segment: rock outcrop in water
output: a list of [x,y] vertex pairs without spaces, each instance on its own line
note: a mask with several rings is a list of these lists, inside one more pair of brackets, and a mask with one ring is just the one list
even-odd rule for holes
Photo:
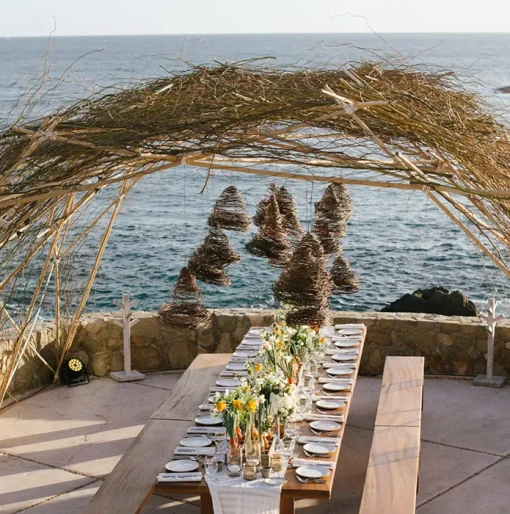
[[510,86],[505,86],[507,87],[503,87],[496,89],[497,92],[502,93],[510,94]]
[[454,291],[450,293],[447,289],[440,287],[436,287],[428,289],[420,289],[415,291],[411,294],[406,294],[399,299],[383,308],[381,312],[401,312],[424,313],[430,313],[451,316],[478,316],[478,310],[474,303],[467,298],[464,294],[459,291]]

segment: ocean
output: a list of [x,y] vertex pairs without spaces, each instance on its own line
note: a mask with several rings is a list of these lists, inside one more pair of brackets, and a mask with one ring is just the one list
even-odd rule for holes
[[[84,37],[56,37],[51,40],[51,50],[43,57],[48,48],[48,38],[0,38],[0,118],[4,127],[14,122],[21,109],[16,101],[39,70],[49,69],[49,86],[60,86],[45,96],[31,114],[36,117],[71,100],[87,96],[101,85],[122,84],[128,81],[164,76],[171,70],[184,69],[187,62],[198,64],[244,60],[256,57],[272,57],[275,65],[330,66],[358,59],[399,55],[418,65],[440,67],[455,71],[475,89],[499,107],[510,108],[510,96],[497,93],[496,88],[510,85],[510,34],[306,34],[278,35],[124,36]],[[510,313],[508,298],[509,282],[421,192],[393,191],[359,187],[350,187],[355,209],[343,244],[345,255],[361,279],[361,290],[358,294],[331,298],[333,309],[362,311],[379,310],[386,304],[415,289],[436,286],[462,291],[483,308],[487,299],[492,296],[502,300],[499,311]],[[116,309],[112,303],[126,293],[139,301],[138,309],[155,310],[168,299],[180,269],[207,232],[206,221],[216,199],[224,188],[234,184],[244,193],[250,213],[254,214],[256,205],[264,195],[270,179],[219,172],[213,175],[205,192],[200,194],[205,178],[204,170],[188,167],[174,169],[144,178],[132,192],[117,221],[101,265],[87,309],[93,311]],[[253,226],[250,234],[229,233],[233,247],[243,256],[241,262],[227,269],[233,283],[229,288],[203,285],[204,303],[211,308],[239,307],[272,307],[276,305],[270,287],[281,271],[245,251],[244,245],[254,234]],[[321,197],[325,185],[288,180],[280,180],[295,196],[301,221],[306,229],[312,224],[313,204]],[[94,232],[81,250],[82,259],[91,254],[98,234]],[[115,190],[103,191],[98,207],[113,197]],[[85,269],[77,266],[76,281],[85,280]],[[64,71],[66,79],[59,80]]]

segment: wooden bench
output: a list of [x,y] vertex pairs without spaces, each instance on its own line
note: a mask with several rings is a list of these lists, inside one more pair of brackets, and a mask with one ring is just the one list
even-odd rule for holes
[[203,402],[220,372],[230,360],[230,354],[201,354],[196,358],[177,383],[170,396],[156,411],[111,473],[86,507],[82,514],[139,514],[154,491],[157,475],[161,472],[186,432],[194,418],[198,404]]
[[421,423],[423,401],[424,357],[387,357],[385,364],[371,449],[359,514],[410,514],[416,511],[416,496],[419,472]]

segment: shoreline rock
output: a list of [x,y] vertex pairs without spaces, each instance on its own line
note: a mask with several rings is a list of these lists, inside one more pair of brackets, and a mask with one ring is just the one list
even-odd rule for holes
[[446,289],[442,287],[435,287],[427,289],[418,289],[411,294],[407,294],[381,309],[381,312],[400,312],[434,314],[449,316],[478,316],[478,310],[474,303],[467,298],[464,294],[459,291],[450,292]]

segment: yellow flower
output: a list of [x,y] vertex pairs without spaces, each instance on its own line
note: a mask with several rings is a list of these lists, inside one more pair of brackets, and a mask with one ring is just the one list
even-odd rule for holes
[[248,386],[243,386],[242,388],[242,392],[245,393],[247,393],[249,389]]
[[325,344],[326,340],[324,337],[321,337],[320,339],[320,343],[323,344]]
[[255,412],[257,409],[257,403],[255,400],[251,399],[247,401],[246,406],[246,410],[249,412]]
[[237,399],[232,401],[234,408],[240,412],[243,410],[243,405],[241,400]]
[[263,367],[262,363],[257,363],[255,366],[255,372],[260,372],[263,368]]
[[275,334],[278,336],[282,334],[282,332],[280,328],[278,328],[275,330]]
[[276,346],[279,350],[280,349],[284,347],[284,341],[281,340],[277,342]]
[[222,412],[226,407],[227,406],[225,401],[221,400],[217,402],[216,407],[217,412]]

